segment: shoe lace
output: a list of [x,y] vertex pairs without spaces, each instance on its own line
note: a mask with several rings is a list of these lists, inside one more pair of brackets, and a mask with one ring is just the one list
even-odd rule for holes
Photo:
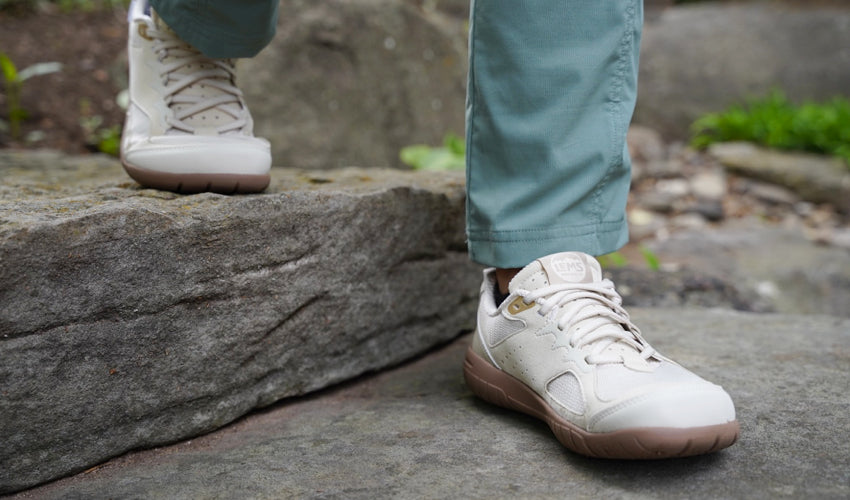
[[158,27],[152,19],[144,22],[144,35],[154,41],[153,48],[162,66],[160,74],[165,84],[164,96],[168,107],[174,111],[166,119],[169,126],[179,131],[193,133],[199,128],[189,122],[194,117],[202,119],[207,111],[216,111],[212,124],[219,124],[213,128],[219,134],[240,130],[247,124],[242,99],[242,92],[235,84],[235,60],[209,58],[174,34],[170,29]]
[[[588,348],[589,352],[584,359],[590,364],[615,363],[624,363],[622,348],[631,349],[637,352],[645,362],[657,352],[642,337],[639,329],[630,319],[629,315],[622,305],[622,298],[616,291],[611,280],[605,279],[600,282],[560,284],[543,287],[533,291],[521,290],[517,292],[526,304],[536,303],[540,306],[538,313],[544,316],[551,315],[557,319],[557,328],[570,332],[569,341],[570,347],[581,349]],[[614,345],[623,347],[620,349],[608,349]]]

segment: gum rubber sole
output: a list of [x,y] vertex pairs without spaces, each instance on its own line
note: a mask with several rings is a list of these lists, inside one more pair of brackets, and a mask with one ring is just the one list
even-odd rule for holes
[[606,433],[590,433],[562,418],[539,396],[522,382],[492,365],[473,352],[471,348],[467,350],[464,366],[464,374],[467,384],[476,395],[493,404],[525,413],[546,422],[560,443],[574,452],[591,457],[615,459],[658,459],[690,456],[714,452],[732,445],[737,441],[740,429],[737,421],[718,425],[694,428],[638,428]]
[[214,192],[224,194],[249,193],[257,193],[262,191],[269,185],[270,179],[269,174],[257,175],[225,174],[179,174],[159,172],[141,169],[122,163],[125,170],[132,178],[144,187],[182,193]]

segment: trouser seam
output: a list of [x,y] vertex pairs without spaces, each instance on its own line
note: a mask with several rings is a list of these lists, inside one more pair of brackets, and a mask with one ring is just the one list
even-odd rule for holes
[[[475,5],[477,0],[471,0],[470,5],[470,14],[471,18],[469,34],[467,92],[467,116],[466,121],[467,125],[466,138],[466,186],[471,186],[474,144],[475,102],[475,91],[476,87],[474,82],[475,78],[474,52],[476,37],[475,35],[477,24],[476,20],[477,10]],[[466,223],[467,229],[472,226],[472,211],[473,209],[468,191],[465,201],[466,211]]]
[[608,95],[610,101],[606,104],[607,112],[610,118],[610,160],[605,173],[593,193],[593,213],[600,219],[605,212],[605,208],[602,195],[617,168],[622,168],[623,156],[621,137],[625,134],[624,128],[629,124],[623,124],[622,104],[625,85],[625,76],[627,72],[628,60],[634,48],[635,36],[636,1],[642,0],[631,0],[625,10],[626,19],[624,23],[624,31],[619,44],[615,74],[612,79]]

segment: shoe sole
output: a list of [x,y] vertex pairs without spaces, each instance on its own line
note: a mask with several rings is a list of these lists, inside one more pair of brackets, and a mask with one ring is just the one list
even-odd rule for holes
[[144,187],[151,188],[187,194],[191,193],[212,192],[223,194],[238,194],[257,193],[262,191],[270,184],[270,175],[266,174],[259,175],[225,174],[178,174],[153,171],[137,168],[122,162],[124,169],[133,179]]
[[478,397],[493,404],[522,412],[546,422],[560,443],[574,452],[591,457],[614,459],[659,459],[691,456],[715,452],[732,445],[737,441],[740,431],[739,422],[733,421],[725,424],[693,428],[637,428],[605,433],[591,433],[562,418],[535,392],[519,380],[497,368],[476,354],[469,348],[464,363],[464,375],[467,384]]

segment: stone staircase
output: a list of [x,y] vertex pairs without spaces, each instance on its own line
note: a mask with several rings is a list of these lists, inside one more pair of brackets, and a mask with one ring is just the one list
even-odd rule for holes
[[232,197],[213,194],[185,196],[139,188],[124,175],[116,161],[104,158],[1,152],[0,157],[0,302],[0,414],[0,494],[82,470],[132,449],[157,446],[212,431],[257,408],[398,363],[453,338],[473,324],[480,270],[467,259],[464,242],[462,174],[416,173],[377,169],[347,169],[320,172],[274,169],[271,187],[262,195]]
[[[844,498],[850,494],[848,432],[848,319],[825,315],[770,315],[679,307],[638,309],[635,316],[657,348],[727,388],[736,400],[743,429],[741,442],[724,453],[678,461],[630,463],[587,460],[565,452],[538,422],[477,402],[461,383],[460,364],[465,338],[406,367],[313,395],[276,404],[407,360],[448,342],[473,326],[479,271],[465,253],[463,174],[349,168],[323,171],[275,169],[269,191],[255,196],[180,195],[139,189],[111,158],[0,151],[0,495],[84,471],[89,471],[19,494],[21,498],[136,497],[487,497],[590,498],[775,497]],[[242,69],[255,75],[245,86],[261,133],[275,139],[277,159],[289,165],[395,164],[398,149],[415,139],[436,144],[444,132],[462,126],[465,67],[463,0],[432,2],[338,1],[322,4],[289,0],[275,44]],[[803,9],[771,3],[686,6],[647,12],[637,120],[678,138],[696,116],[781,84],[797,100],[826,97],[846,89],[846,84],[847,8]],[[698,281],[697,286],[646,303],[724,305],[727,282]],[[829,291],[831,310],[842,312],[847,296]],[[836,290],[845,288],[846,274],[829,271]],[[644,298],[644,289],[636,279],[631,288]]]

